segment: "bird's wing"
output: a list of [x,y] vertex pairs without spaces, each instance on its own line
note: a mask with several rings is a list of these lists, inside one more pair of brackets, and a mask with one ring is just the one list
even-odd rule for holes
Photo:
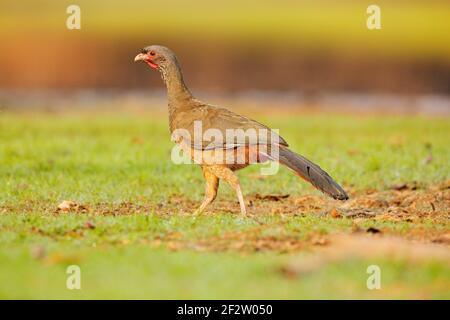
[[195,148],[205,150],[210,149],[223,148],[227,149],[239,146],[256,145],[267,145],[273,143],[281,145],[288,146],[286,141],[268,127],[256,121],[240,115],[226,109],[203,104],[195,107],[177,112],[176,119],[176,129],[181,130],[188,133],[191,145]]

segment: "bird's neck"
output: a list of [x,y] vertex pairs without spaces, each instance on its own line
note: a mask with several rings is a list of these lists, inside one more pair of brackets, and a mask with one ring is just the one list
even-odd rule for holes
[[171,115],[178,109],[182,106],[186,104],[190,100],[194,98],[191,93],[185,84],[183,78],[180,68],[177,63],[173,63],[164,68],[161,69],[161,74],[167,89],[167,94],[169,110],[169,115]]

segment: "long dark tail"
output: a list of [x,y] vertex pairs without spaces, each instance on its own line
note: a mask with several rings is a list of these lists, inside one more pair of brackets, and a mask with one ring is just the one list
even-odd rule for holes
[[348,196],[341,186],[334,181],[328,174],[317,165],[300,155],[293,152],[284,146],[279,146],[279,162],[284,165],[285,165],[294,171],[301,177],[312,184],[313,186],[337,200],[347,200]]

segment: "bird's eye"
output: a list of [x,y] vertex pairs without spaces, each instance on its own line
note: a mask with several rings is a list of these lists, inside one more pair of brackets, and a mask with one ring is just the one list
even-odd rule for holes
[[150,54],[151,56],[155,56],[155,52],[153,51],[151,51]]

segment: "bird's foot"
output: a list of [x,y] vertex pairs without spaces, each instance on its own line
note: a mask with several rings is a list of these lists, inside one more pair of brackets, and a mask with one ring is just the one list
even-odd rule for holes
[[201,208],[197,208],[199,209],[196,209],[193,213],[194,216],[199,215],[203,212],[203,209]]
[[244,205],[240,205],[240,212],[241,216],[247,216],[247,212],[246,210],[245,203]]

